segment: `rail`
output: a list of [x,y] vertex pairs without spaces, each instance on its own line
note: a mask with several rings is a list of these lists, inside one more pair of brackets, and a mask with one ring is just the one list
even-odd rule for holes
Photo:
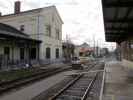
[[12,81],[0,83],[0,95],[4,93],[8,92],[13,89],[15,89],[21,87],[30,83],[32,83],[45,78],[53,75],[66,70],[67,68],[62,69],[56,68],[58,69],[51,69],[44,71],[43,71],[39,73],[37,71],[37,73],[27,77],[22,77],[21,79],[17,79]]
[[[70,98],[75,98],[75,100],[85,100],[86,99],[88,94],[89,94],[89,92],[91,89],[96,79],[96,77],[97,77],[99,72],[96,72],[94,76],[93,74],[93,79],[91,75],[91,77],[88,77],[87,78],[83,75],[85,74],[82,74],[78,75],[75,79],[69,82],[66,86],[53,96],[54,97],[49,98],[49,100],[55,100],[59,98],[61,99],[59,100],[63,100],[61,98],[62,93],[64,97],[65,96],[69,97],[70,96]],[[72,91],[70,88],[75,87],[74,85],[77,84],[75,85],[80,84],[85,84],[81,87],[85,87],[86,88],[83,95],[81,96],[76,96],[74,95],[73,97],[71,93],[71,95],[67,94],[67,92],[65,95],[65,92],[69,90],[70,91]],[[88,83],[86,87],[86,85],[87,81]],[[79,88],[77,85],[76,87]],[[72,90],[74,91],[76,90]],[[65,99],[67,100],[67,98]],[[91,78],[91,81],[90,79]]]
[[85,100],[87,96],[87,95],[89,92],[89,91],[93,85],[93,84],[95,81],[98,74],[98,72],[97,72],[94,78],[93,78],[85,92],[85,93],[81,99],[81,100]]

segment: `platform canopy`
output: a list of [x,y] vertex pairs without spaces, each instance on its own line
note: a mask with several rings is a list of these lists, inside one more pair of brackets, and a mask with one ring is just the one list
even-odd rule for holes
[[102,0],[103,11],[104,23],[105,31],[105,35],[106,41],[111,42],[117,42],[119,43],[127,39],[128,38],[133,37],[133,0]]

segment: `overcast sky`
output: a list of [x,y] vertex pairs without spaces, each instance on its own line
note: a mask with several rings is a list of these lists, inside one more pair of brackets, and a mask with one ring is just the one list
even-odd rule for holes
[[[93,39],[95,36],[95,41],[96,39],[99,44],[99,45],[103,45],[103,43],[106,45],[110,46],[113,44],[108,44],[104,42],[105,40],[103,24],[102,9],[101,4],[101,0],[18,0],[21,1],[21,9],[22,11],[46,6],[55,5],[57,8],[63,21],[64,21],[63,30],[63,39],[67,38],[66,37],[66,35],[68,35],[74,43],[79,44],[86,42],[93,44]],[[15,0],[0,0],[0,12],[1,10],[2,14],[6,14],[13,13],[14,9],[14,1],[17,1]]]

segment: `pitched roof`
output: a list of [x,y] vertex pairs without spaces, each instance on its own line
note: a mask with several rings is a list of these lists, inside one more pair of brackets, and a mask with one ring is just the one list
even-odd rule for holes
[[42,42],[40,40],[36,40],[29,37],[30,36],[22,32],[11,26],[6,24],[0,23],[0,35],[4,35],[14,37],[21,39],[29,40],[38,42]]
[[2,18],[8,16],[13,16],[18,15],[16,16],[21,15],[28,13],[37,12],[38,12],[42,10],[44,8],[39,8],[30,10],[24,11],[19,12],[21,13],[13,13],[5,15],[0,16],[0,18]]
[[10,16],[21,16],[21,15],[35,12],[39,12],[43,10],[43,9],[47,9],[52,8],[54,7],[56,11],[56,12],[60,19],[63,24],[63,21],[60,16],[57,10],[56,6],[52,5],[53,6],[44,7],[30,10],[25,11],[21,11],[21,12],[17,14],[15,13],[4,15],[0,16],[0,18],[2,18]]
[[3,23],[0,23],[0,31],[5,31],[10,32],[15,35],[16,34],[26,37],[24,36],[28,37],[27,36],[29,37],[30,36],[22,32],[11,26]]

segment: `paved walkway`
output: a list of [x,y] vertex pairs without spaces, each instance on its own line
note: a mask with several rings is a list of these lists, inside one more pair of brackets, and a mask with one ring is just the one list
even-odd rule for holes
[[133,100],[133,76],[130,75],[132,74],[129,74],[126,68],[126,67],[121,66],[120,63],[116,62],[110,62],[106,64],[106,77],[105,82],[104,95],[104,99],[102,100]]
[[46,90],[57,83],[64,79],[68,73],[70,74],[74,72],[72,71],[65,71],[67,72],[62,72],[60,73],[45,79],[41,81],[35,83],[29,86],[25,87],[24,88],[14,92],[12,92],[0,97],[0,100],[32,100],[30,99],[36,96],[42,92]]

